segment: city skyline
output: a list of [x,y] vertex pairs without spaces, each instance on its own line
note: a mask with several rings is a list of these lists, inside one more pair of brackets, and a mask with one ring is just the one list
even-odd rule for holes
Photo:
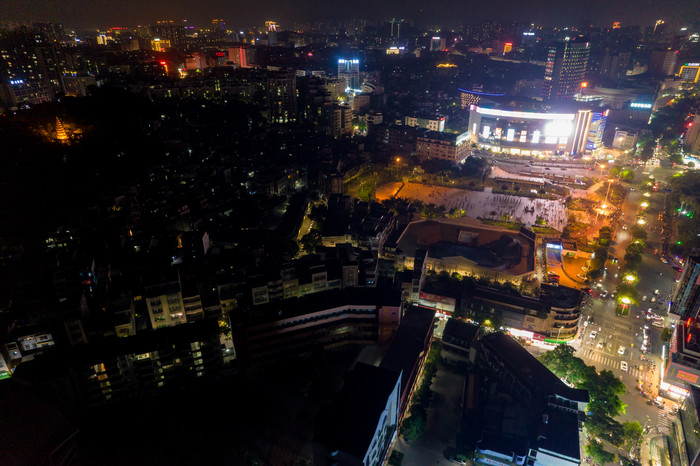
[[196,26],[209,25],[212,18],[223,18],[230,28],[241,28],[273,19],[283,26],[310,21],[337,21],[347,19],[379,20],[394,17],[400,17],[415,21],[419,27],[450,27],[494,18],[533,23],[547,27],[571,27],[587,21],[597,27],[611,26],[614,21],[620,21],[624,27],[631,25],[652,26],[657,19],[662,19],[672,28],[690,25],[700,20],[700,10],[694,0],[667,0],[656,2],[644,0],[644,5],[631,0],[614,0],[607,2],[596,0],[584,0],[563,8],[555,0],[535,1],[502,0],[496,9],[491,3],[485,4],[455,0],[442,0],[429,6],[415,0],[404,2],[393,0],[378,3],[362,0],[351,5],[337,4],[331,7],[318,0],[306,1],[293,0],[280,5],[270,0],[263,0],[254,4],[232,4],[219,0],[210,1],[195,8],[181,1],[169,2],[156,0],[146,5],[130,0],[116,4],[100,1],[83,4],[80,0],[41,1],[28,4],[20,0],[5,1],[3,20],[20,22],[47,21],[60,22],[71,28],[96,28],[143,25],[166,19],[185,20]]

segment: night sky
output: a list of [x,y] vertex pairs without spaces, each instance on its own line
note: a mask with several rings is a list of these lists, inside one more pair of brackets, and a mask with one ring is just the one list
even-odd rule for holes
[[0,20],[39,21],[54,21],[63,23],[66,27],[89,28],[150,24],[160,19],[188,20],[192,25],[207,25],[215,17],[223,18],[231,28],[242,28],[268,19],[278,21],[283,27],[295,21],[330,20],[349,18],[377,19],[399,17],[416,20],[418,26],[424,27],[473,23],[492,18],[535,22],[544,26],[577,25],[581,19],[590,20],[595,26],[606,26],[617,20],[623,22],[623,26],[637,24],[644,26],[652,25],[656,19],[663,19],[675,28],[700,19],[700,0],[501,0],[496,2],[480,0],[358,0],[351,1],[325,0],[206,0],[198,2],[187,0],[0,0]]

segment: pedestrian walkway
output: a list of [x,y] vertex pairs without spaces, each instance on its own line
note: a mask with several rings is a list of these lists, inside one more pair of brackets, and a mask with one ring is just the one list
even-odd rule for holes
[[[589,360],[589,361],[610,367],[614,369],[620,369],[620,361],[616,360],[612,357],[604,354],[598,351],[591,349],[584,349],[580,351],[580,356]],[[628,369],[627,373],[635,377],[639,377],[644,373],[633,367],[628,363]]]
[[672,417],[675,416],[674,411],[672,406],[669,406],[667,402],[663,408],[658,410],[658,414],[657,425],[661,427],[665,427],[668,429],[670,429],[672,421]]

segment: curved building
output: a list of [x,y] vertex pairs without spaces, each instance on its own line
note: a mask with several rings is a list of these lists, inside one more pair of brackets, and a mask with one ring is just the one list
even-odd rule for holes
[[567,113],[533,112],[480,107],[473,104],[470,108],[469,128],[473,142],[486,149],[518,155],[580,155],[591,152],[602,147],[602,138],[608,111],[594,111],[590,109],[581,109]]

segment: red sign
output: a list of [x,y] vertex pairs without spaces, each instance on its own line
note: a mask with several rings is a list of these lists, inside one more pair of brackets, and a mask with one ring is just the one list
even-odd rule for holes
[[535,340],[539,341],[544,342],[546,336],[534,333],[532,339]]
[[420,292],[419,298],[428,301],[440,303],[454,306],[456,304],[456,300],[453,298],[445,297],[424,292]]

